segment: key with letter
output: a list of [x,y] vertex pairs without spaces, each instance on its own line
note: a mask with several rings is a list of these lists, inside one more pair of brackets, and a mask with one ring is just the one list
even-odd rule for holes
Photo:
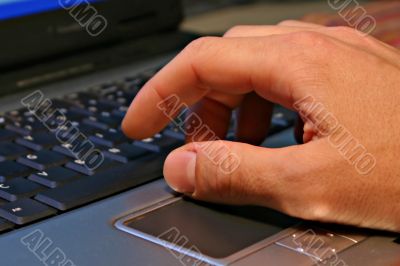
[[3,183],[0,183],[0,197],[9,201],[14,201],[20,198],[30,197],[35,195],[39,192],[46,188],[36,183],[31,181],[24,178],[15,178],[11,180]]
[[1,217],[10,221],[16,224],[21,225],[43,218],[52,215],[56,213],[56,210],[34,200],[27,198],[22,199],[8,203],[0,207],[0,215]]
[[25,156],[20,156],[22,157],[18,158],[17,162],[32,168],[42,171],[48,168],[60,165],[65,163],[69,160],[66,157],[58,153],[46,150],[42,150],[33,154],[29,154]]
[[3,161],[5,162],[0,162],[0,182],[3,182],[8,179],[16,177],[21,177],[28,176],[33,170],[21,164],[17,163],[13,161]]

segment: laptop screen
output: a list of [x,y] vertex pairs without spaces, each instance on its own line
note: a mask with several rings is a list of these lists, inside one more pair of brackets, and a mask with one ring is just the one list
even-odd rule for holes
[[[135,41],[140,38],[169,30],[174,30],[178,27],[181,17],[180,0],[150,0],[146,1],[140,0],[0,0],[0,35],[2,39],[0,43],[0,68],[2,72],[0,83],[4,86],[5,72],[13,76],[15,71],[31,71],[33,66],[43,65],[49,62],[63,61],[67,57],[72,57],[79,53],[87,53],[92,52],[96,49],[103,49]],[[93,29],[100,29],[97,34],[93,34]],[[0,94],[4,90],[0,87]],[[100,58],[95,59],[106,61]]]
[[[56,10],[62,8],[58,0],[0,0],[0,20],[6,20],[44,12]],[[74,5],[82,3],[95,2],[95,0],[78,0],[74,1]]]

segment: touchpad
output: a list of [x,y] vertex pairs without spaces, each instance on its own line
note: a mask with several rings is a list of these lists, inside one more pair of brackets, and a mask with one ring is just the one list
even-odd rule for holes
[[182,199],[161,207],[139,214],[135,217],[129,217],[120,224],[123,230],[157,243],[170,243],[176,246],[182,246],[184,249],[193,250],[193,247],[203,255],[214,258],[225,258],[237,252],[277,233],[284,229],[293,225],[299,221],[292,218],[268,209],[255,207],[238,207],[209,204],[197,202],[187,199]]

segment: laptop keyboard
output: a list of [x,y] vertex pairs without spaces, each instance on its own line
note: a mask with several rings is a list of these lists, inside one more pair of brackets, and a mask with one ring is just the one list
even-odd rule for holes
[[[131,140],[125,137],[121,130],[120,125],[129,105],[139,90],[150,77],[148,73],[100,85],[81,92],[68,95],[61,99],[52,99],[52,108],[56,108],[94,144],[95,148],[101,151],[105,158],[101,166],[93,170],[87,168],[85,162],[80,160],[73,155],[67,144],[62,144],[34,115],[24,108],[8,112],[0,116],[0,234],[65,212],[70,210],[139,186],[161,177],[164,160],[168,152],[184,143],[184,137],[178,128],[172,125],[153,137],[140,141]],[[294,125],[295,114],[278,107],[272,120],[271,134],[275,134]]]

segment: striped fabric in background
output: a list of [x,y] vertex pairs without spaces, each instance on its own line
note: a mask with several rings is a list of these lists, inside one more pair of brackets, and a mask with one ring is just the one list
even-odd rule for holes
[[[376,3],[366,4],[361,4],[360,7],[365,8],[366,14],[373,17],[376,21],[376,28],[372,31],[371,35],[382,41],[387,43],[395,47],[400,48],[400,1],[377,1]],[[351,26],[345,19],[338,14],[325,14],[320,13],[316,14],[311,14],[304,17],[302,20],[328,26]],[[353,9],[354,11],[354,6],[349,7],[341,12],[343,14],[347,14]]]

